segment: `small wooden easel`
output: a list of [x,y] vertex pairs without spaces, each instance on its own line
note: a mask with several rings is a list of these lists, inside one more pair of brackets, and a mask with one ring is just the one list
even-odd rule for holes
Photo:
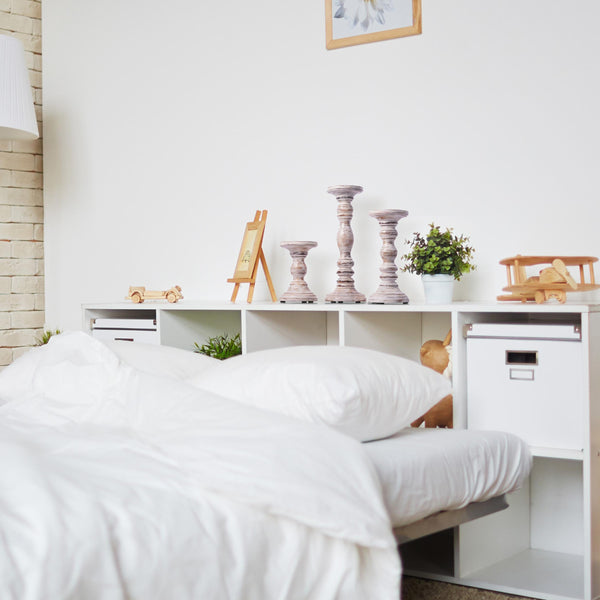
[[267,210],[262,211],[258,210],[255,214],[254,220],[246,224],[246,227],[235,270],[233,277],[228,279],[227,282],[235,284],[231,298],[231,302],[235,302],[239,289],[241,283],[250,283],[249,288],[247,302],[251,304],[254,292],[259,261],[262,265],[266,278],[272,301],[276,303],[277,299],[262,247],[262,244],[267,215]]

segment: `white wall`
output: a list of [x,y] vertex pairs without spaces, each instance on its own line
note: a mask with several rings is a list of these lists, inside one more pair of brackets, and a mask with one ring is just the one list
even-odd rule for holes
[[[321,298],[335,287],[337,218],[334,199],[324,191],[330,184],[353,183],[366,188],[354,203],[356,288],[368,295],[377,288],[380,244],[377,225],[367,211],[383,207],[408,209],[410,217],[400,223],[400,241],[432,221],[470,235],[479,269],[459,282],[456,299],[493,300],[505,282],[498,259],[518,253],[600,254],[597,232],[600,151],[599,2],[552,0],[423,0],[423,35],[330,51],[325,50],[323,1],[264,0],[224,2],[169,0],[54,0],[43,3],[43,37],[47,322],[62,329],[79,327],[81,302],[121,301],[132,283],[158,290],[179,283],[188,299],[228,299],[232,288],[225,280],[232,275],[244,225],[258,208],[270,210],[264,247],[278,293],[288,287],[290,260],[278,242],[290,239],[316,239],[320,245],[309,254],[307,283]],[[415,275],[400,274],[400,285],[415,302],[422,299],[420,283]],[[256,297],[267,298],[266,286],[261,285]]]

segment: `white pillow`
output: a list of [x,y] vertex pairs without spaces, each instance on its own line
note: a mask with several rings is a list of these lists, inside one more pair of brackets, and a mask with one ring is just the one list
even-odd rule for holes
[[[76,364],[85,359],[86,363],[92,366],[105,365],[106,371],[97,378],[98,383],[105,383],[107,373],[118,364],[118,358],[101,343],[87,334],[80,332],[68,332],[52,336],[47,344],[32,348],[0,372],[0,406],[8,402],[23,400],[29,396],[46,392],[42,381],[50,379],[57,380],[62,376],[59,365]],[[90,377],[90,371],[81,370],[81,377],[85,379]],[[94,387],[93,379],[87,379],[88,387]]]
[[319,346],[298,346],[256,352],[228,359],[216,369],[188,381],[193,385],[247,404],[307,421],[326,424],[360,441],[365,441],[387,437],[404,428],[452,391],[449,380],[436,372],[417,363],[397,356],[355,347]]
[[0,373],[0,406],[10,401],[19,400],[23,398],[30,392],[35,371],[43,359],[45,351],[45,346],[30,349],[9,365],[4,368]]
[[221,362],[215,358],[195,352],[167,346],[124,341],[103,342],[126,364],[147,373],[184,380],[201,375],[208,370],[219,366]]

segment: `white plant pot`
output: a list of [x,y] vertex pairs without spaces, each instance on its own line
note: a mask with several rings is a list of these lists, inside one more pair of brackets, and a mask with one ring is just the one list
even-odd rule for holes
[[432,275],[424,274],[421,276],[423,284],[425,296],[425,300],[427,304],[452,304],[454,284],[455,279],[454,279],[453,275],[441,274],[434,274]]

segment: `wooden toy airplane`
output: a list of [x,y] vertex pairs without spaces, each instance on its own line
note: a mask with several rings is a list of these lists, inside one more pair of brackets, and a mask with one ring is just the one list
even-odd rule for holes
[[[507,258],[500,261],[500,265],[506,265],[508,285],[502,289],[511,295],[501,295],[496,298],[501,301],[533,301],[540,304],[551,298],[555,298],[561,303],[565,302],[568,291],[588,291],[600,288],[595,282],[593,263],[598,261],[598,257],[584,256],[526,256],[516,255],[515,257]],[[525,266],[547,265],[540,270],[538,275],[527,277]],[[579,275],[579,283],[574,279],[566,267],[578,267]],[[588,266],[589,282],[586,282],[585,271],[585,266]]]

